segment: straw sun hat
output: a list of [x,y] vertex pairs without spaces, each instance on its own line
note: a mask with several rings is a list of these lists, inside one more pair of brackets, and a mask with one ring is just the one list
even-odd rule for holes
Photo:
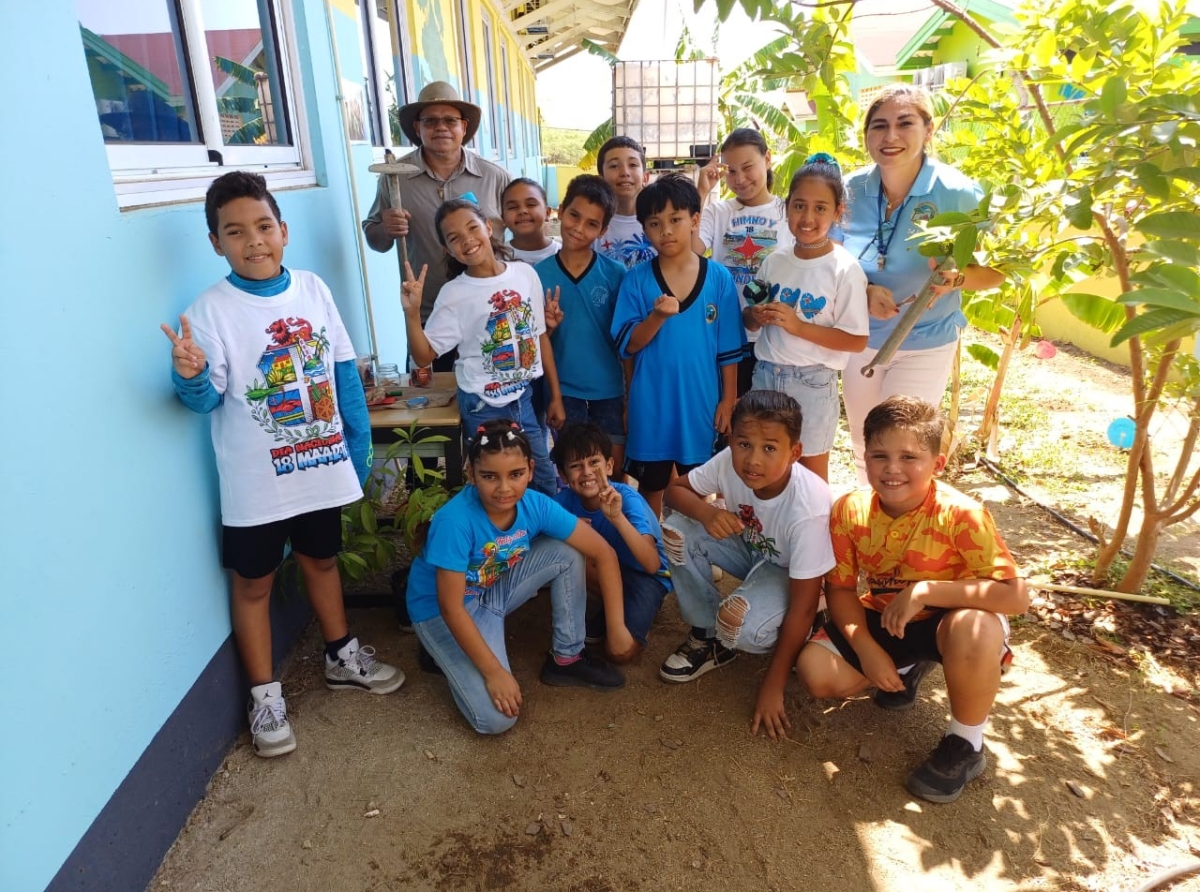
[[424,109],[432,105],[448,105],[457,109],[466,122],[466,130],[463,142],[469,142],[478,130],[481,117],[481,107],[461,100],[457,92],[449,83],[442,81],[434,81],[422,88],[416,101],[402,106],[398,113],[400,129],[415,145],[420,145],[421,141],[416,126],[416,121]]

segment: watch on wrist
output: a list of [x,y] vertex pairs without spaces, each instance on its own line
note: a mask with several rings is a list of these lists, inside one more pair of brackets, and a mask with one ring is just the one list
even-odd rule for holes
[[964,271],[959,270],[952,283],[952,288],[956,289],[960,288],[964,285],[966,276]]

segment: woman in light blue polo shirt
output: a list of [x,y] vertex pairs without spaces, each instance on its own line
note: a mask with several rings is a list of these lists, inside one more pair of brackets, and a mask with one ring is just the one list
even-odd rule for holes
[[843,375],[843,395],[860,482],[866,484],[863,457],[862,425],[868,412],[886,398],[899,394],[915,396],[940,405],[955,355],[959,329],[967,325],[961,309],[961,289],[982,290],[998,286],[1005,278],[998,270],[973,264],[943,273],[941,283],[933,287],[938,299],[927,309],[889,362],[876,367],[873,377],[862,376],[861,369],[873,359],[894,328],[907,300],[920,292],[930,274],[929,258],[918,254],[917,243],[907,240],[917,229],[914,221],[927,221],[943,211],[974,211],[983,195],[979,185],[951,167],[930,158],[928,152],[934,129],[929,95],[919,86],[893,83],[880,92],[866,111],[865,142],[874,164],[846,178],[848,212],[843,225],[844,247],[857,257],[867,275],[870,330],[867,350],[853,355]]

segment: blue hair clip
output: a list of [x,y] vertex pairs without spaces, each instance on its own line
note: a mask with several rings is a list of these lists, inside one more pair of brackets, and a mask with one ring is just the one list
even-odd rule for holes
[[835,158],[830,154],[823,152],[817,152],[807,157],[804,162],[805,165],[816,163],[822,163],[829,164],[840,170],[840,166]]
[[479,200],[476,195],[472,192],[468,192],[458,197],[461,199],[466,200],[478,206],[480,205]]

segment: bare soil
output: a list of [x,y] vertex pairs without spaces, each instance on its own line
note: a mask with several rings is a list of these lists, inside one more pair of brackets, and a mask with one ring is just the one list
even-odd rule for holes
[[[627,688],[612,694],[543,687],[536,677],[550,638],[547,599],[532,601],[509,622],[511,663],[526,696],[521,720],[511,732],[495,739],[478,737],[460,719],[442,678],[417,671],[415,638],[397,633],[389,610],[353,611],[355,631],[409,675],[400,693],[379,698],[324,689],[316,629],[298,646],[283,680],[300,748],[285,759],[256,758],[245,734],[231,753],[152,883],[153,890],[355,890],[561,890],[565,892],[722,889],[955,890],[1134,890],[1162,870],[1200,858],[1200,637],[1195,618],[1166,609],[1047,597],[1013,626],[1017,662],[1004,681],[988,735],[989,767],[955,804],[938,806],[911,799],[901,784],[945,731],[948,709],[940,669],[926,679],[919,704],[907,714],[883,713],[866,696],[844,703],[813,701],[794,685],[789,689],[792,735],[779,742],[749,736],[749,717],[767,658],[746,655],[690,685],[668,686],[657,679],[657,666],[688,631],[669,599],[641,662],[629,668]],[[1062,352],[1050,363],[1019,357],[1011,388],[1054,396],[1041,444],[1095,463],[1075,503],[1057,491],[1058,505],[1080,517],[1106,510],[1120,486],[1120,455],[1096,437],[1128,401],[1119,372]],[[1090,551],[1090,545],[978,468],[960,473],[955,484],[987,502],[1021,563],[1043,568]],[[1200,546],[1193,526],[1164,541],[1163,559],[1180,569],[1200,567]],[[1171,888],[1199,890],[1195,877]]]

